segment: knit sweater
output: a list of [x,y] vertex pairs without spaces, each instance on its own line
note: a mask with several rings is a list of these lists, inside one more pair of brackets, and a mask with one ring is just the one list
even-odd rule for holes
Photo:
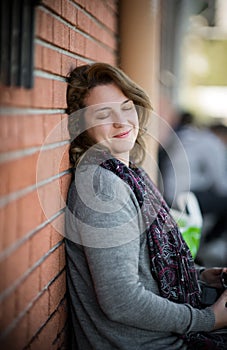
[[171,350],[186,349],[180,336],[188,332],[211,331],[214,325],[214,314],[210,307],[199,311],[187,304],[177,304],[160,296],[158,286],[151,273],[146,235],[143,231],[143,226],[138,203],[134,194],[125,183],[113,173],[101,167],[89,166],[77,172],[68,192],[68,203],[66,211],[66,239],[67,279],[72,330],[72,349],[85,350],[137,350],[166,349]]

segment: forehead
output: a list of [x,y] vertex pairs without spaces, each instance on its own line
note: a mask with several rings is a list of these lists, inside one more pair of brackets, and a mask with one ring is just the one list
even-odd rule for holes
[[91,89],[88,95],[85,99],[85,102],[84,100],[86,106],[90,106],[100,104],[106,104],[116,102],[123,102],[128,99],[127,98],[118,86],[114,84],[108,84],[104,85],[100,85],[95,87]]

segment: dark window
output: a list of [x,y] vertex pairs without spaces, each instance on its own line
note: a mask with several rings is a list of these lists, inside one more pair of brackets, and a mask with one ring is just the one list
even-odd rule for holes
[[0,81],[4,84],[10,86],[15,86],[29,88],[33,87],[33,64],[34,42],[34,22],[35,6],[36,2],[31,0],[0,0],[0,24],[1,28],[0,37]]

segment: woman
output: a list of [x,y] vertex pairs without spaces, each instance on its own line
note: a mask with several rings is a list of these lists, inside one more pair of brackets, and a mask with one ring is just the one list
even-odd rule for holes
[[191,349],[202,344],[201,349],[226,349],[227,335],[211,332],[227,326],[227,291],[210,307],[202,308],[198,279],[198,273],[203,281],[221,289],[221,273],[227,270],[219,268],[196,271],[190,252],[169,213],[169,209],[146,173],[134,164],[142,160],[144,155],[143,136],[151,107],[149,99],[144,91],[133,82],[120,70],[104,63],[96,63],[79,67],[72,71],[68,79],[67,99],[69,119],[69,130],[71,138],[70,155],[74,176],[68,194],[68,203],[66,213],[66,241],[67,275],[73,342],[72,347],[85,350],[92,349],[131,349]]

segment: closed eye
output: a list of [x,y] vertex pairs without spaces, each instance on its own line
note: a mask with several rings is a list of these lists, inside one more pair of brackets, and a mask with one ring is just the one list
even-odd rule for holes
[[104,110],[100,111],[95,114],[96,119],[101,120],[105,119],[111,116],[111,110],[109,109]]
[[124,110],[129,110],[134,108],[134,104],[132,100],[128,100],[122,104],[121,109]]

